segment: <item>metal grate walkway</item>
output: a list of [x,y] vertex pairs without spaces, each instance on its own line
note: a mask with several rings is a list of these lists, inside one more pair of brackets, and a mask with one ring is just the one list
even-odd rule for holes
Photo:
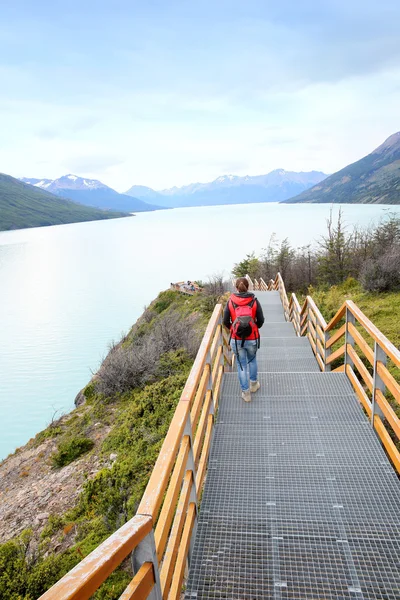
[[285,322],[278,292],[256,292],[266,316],[258,359],[261,387],[248,405],[242,401],[236,373],[225,374],[223,388],[190,568],[185,600],[256,600],[260,599],[291,600],[327,600],[336,599],[400,600],[400,483],[358,402],[346,375],[342,373],[321,373],[307,339],[296,337],[292,325]]

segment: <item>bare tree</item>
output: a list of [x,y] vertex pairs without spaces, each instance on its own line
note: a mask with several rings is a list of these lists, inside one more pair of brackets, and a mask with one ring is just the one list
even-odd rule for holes
[[352,239],[352,234],[346,234],[342,213],[342,209],[340,208],[336,224],[333,223],[332,208],[329,219],[327,221],[328,235],[323,237],[320,242],[320,246],[322,250],[319,257],[319,276],[322,281],[330,285],[334,285],[340,283],[346,279],[350,273],[350,250]]

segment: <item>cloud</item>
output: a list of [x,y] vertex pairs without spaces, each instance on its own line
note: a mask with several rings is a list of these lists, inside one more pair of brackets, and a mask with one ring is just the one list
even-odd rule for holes
[[76,120],[72,120],[68,123],[65,124],[65,128],[72,132],[76,133],[89,130],[93,128],[93,127],[101,122],[101,118],[91,115],[88,115],[77,118]]
[[102,171],[106,171],[114,167],[124,165],[125,160],[114,155],[99,155],[92,154],[84,156],[76,156],[64,159],[63,162],[65,165],[65,171],[81,174],[87,174],[98,173]]
[[[55,110],[53,106],[50,111],[50,120],[55,124],[52,126],[45,126],[36,131],[35,135],[40,139],[45,140],[53,140],[57,138],[63,138],[91,130],[95,126],[100,123],[101,119],[92,115],[74,116],[74,110],[70,108],[71,116],[67,118],[60,117],[61,110]],[[42,108],[46,111],[45,107]]]
[[61,133],[59,127],[55,128],[45,127],[36,132],[36,136],[40,139],[45,140],[53,140],[60,136]]
[[[0,102],[0,128],[2,135],[0,162],[3,171],[20,175],[55,177],[67,172],[93,176],[118,189],[126,189],[136,182],[160,188],[213,179],[222,173],[255,174],[281,167],[292,170],[318,169],[331,172],[362,156],[398,128],[398,107],[400,103],[400,48],[398,30],[400,7],[398,0],[364,1],[333,0],[317,3],[313,0],[267,3],[263,0],[204,0],[200,3],[177,0],[109,4],[103,0],[64,4],[30,3],[25,0],[25,11],[18,11],[11,2],[4,7],[0,29],[0,78],[3,87]],[[7,44],[14,39],[11,53]]]

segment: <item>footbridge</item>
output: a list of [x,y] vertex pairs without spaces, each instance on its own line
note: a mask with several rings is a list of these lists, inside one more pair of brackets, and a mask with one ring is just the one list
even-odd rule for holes
[[346,302],[328,324],[310,296],[301,307],[293,293],[289,301],[281,275],[272,282],[248,280],[262,305],[266,319],[261,332],[261,347],[258,354],[260,389],[248,404],[242,401],[226,333],[222,325],[222,305],[215,308],[138,511],[136,515],[41,597],[46,600],[88,599],[121,563],[131,556],[132,580],[120,599],[253,600],[263,599],[320,600],[342,599],[400,600],[400,437],[398,369],[400,365],[400,353],[351,300]]

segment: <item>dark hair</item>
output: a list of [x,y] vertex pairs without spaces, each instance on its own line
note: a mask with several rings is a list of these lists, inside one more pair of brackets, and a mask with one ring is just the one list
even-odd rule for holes
[[249,284],[248,280],[244,277],[241,277],[237,279],[235,283],[235,286],[239,293],[247,292],[248,290]]

